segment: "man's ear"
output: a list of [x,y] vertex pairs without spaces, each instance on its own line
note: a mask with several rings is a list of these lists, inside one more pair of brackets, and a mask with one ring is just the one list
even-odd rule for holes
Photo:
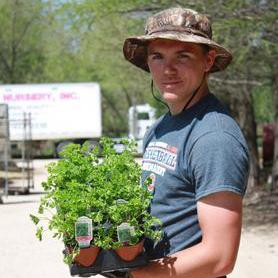
[[214,50],[209,50],[209,52],[208,52],[206,57],[205,72],[209,72],[214,63],[216,56],[216,51]]

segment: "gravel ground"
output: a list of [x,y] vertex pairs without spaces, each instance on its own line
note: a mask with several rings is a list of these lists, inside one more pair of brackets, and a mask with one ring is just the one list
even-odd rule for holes
[[[31,190],[31,194],[27,195],[9,196],[3,198],[4,204],[0,205],[0,242],[1,246],[0,259],[0,278],[66,278],[71,277],[69,273],[69,268],[63,262],[63,244],[57,240],[52,238],[50,234],[46,234],[43,241],[39,242],[35,236],[35,227],[29,219],[29,214],[35,212],[38,207],[39,200],[42,195],[41,181],[45,180],[46,172],[43,166],[50,161],[42,160],[36,160],[34,164],[35,170],[35,188]],[[252,217],[251,212],[255,212],[256,202],[251,200],[247,208],[246,223],[243,230],[241,243],[237,263],[233,273],[228,278],[278,278],[278,227],[275,213],[273,220],[264,218],[264,222],[259,221],[259,225],[256,225],[256,214]],[[258,219],[264,213],[259,210]],[[96,278],[100,278],[103,276],[97,275]]]

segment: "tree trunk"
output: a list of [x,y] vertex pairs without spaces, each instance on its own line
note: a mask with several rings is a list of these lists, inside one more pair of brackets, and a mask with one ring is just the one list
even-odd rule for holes
[[246,140],[249,148],[250,154],[250,172],[249,183],[251,186],[255,186],[259,184],[260,172],[258,153],[257,136],[257,127],[255,119],[255,115],[253,107],[252,98],[250,90],[250,87],[249,90],[246,86],[242,86],[244,87],[244,98],[242,102],[242,108],[245,114],[245,122],[243,128],[243,132],[244,130]]
[[259,184],[259,161],[258,156],[257,135],[255,118],[252,100],[250,89],[247,88],[247,86],[243,86],[240,93],[237,90],[228,95],[230,96],[230,106],[231,112],[237,121],[241,128],[244,134],[249,149],[250,157],[250,166],[249,187],[251,188]]

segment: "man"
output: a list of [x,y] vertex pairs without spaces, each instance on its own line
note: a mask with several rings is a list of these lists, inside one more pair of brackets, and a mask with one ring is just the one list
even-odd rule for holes
[[214,95],[208,91],[208,74],[222,70],[230,63],[232,56],[229,51],[212,40],[212,31],[208,18],[192,10],[179,7],[165,10],[149,18],[146,25],[146,35],[128,38],[125,42],[123,50],[126,59],[141,69],[150,72],[155,85],[169,108],[169,112],[164,115],[148,130],[144,140],[143,174],[142,181],[151,176],[153,197],[150,210],[153,215],[161,219],[164,236],[159,243],[146,242],[146,251],[152,261],[147,266],[130,272],[133,278],[155,278],[178,277],[189,278],[209,278],[224,277],[232,271],[235,263],[240,240],[242,216],[242,198],[245,192],[248,177],[249,159],[247,147],[239,127]]

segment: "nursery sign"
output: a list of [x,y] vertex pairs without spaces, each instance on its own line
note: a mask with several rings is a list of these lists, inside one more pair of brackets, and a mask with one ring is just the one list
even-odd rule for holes
[[59,84],[32,84],[10,85],[0,85],[0,103],[7,103],[9,108],[10,130],[10,136],[11,140],[23,140],[26,133],[27,126],[31,126],[31,130],[32,140],[43,140],[73,138],[99,138],[101,135],[101,105],[100,88],[97,83],[63,83]]

